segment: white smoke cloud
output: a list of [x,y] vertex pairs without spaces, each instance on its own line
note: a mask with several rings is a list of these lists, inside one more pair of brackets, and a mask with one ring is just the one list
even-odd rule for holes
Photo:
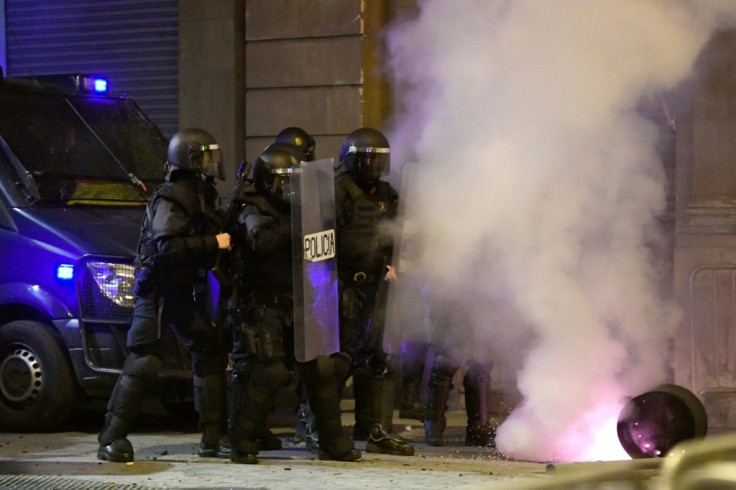
[[408,157],[417,162],[416,193],[410,196],[411,218],[425,234],[422,268],[446,297],[467,307],[469,294],[479,309],[470,313],[477,338],[482,335],[489,349],[518,359],[518,388],[525,399],[498,430],[497,445],[504,453],[517,458],[539,460],[583,460],[590,457],[599,418],[616,418],[621,397],[635,395],[665,380],[666,340],[672,335],[681,314],[672,301],[661,294],[661,271],[651,252],[662,244],[657,218],[665,209],[665,175],[656,147],[658,128],[635,110],[642,99],[670,90],[690,75],[693,64],[719,22],[732,21],[736,13],[735,1],[616,0],[461,0],[421,0],[419,17],[388,29],[389,72],[404,107],[390,132],[395,164]]

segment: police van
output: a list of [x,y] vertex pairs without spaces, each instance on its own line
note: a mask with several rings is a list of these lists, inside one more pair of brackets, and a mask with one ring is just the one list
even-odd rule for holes
[[[125,339],[133,312],[133,259],[136,250],[140,224],[151,190],[162,180],[167,140],[131,98],[109,96],[105,79],[82,75],[49,76],[24,79],[3,77],[0,70],[0,430],[43,431],[59,427],[76,404],[107,400],[126,356]],[[167,368],[162,375],[185,379],[190,376],[186,355],[176,342],[166,342],[172,352],[161,353]]]

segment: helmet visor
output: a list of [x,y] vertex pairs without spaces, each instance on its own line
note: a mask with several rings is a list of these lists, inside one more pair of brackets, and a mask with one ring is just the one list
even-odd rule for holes
[[359,146],[351,144],[348,149],[347,154],[355,154],[362,166],[373,168],[372,172],[377,176],[387,176],[390,171],[390,148],[385,147],[363,146]]
[[201,146],[202,156],[201,173],[220,180],[225,180],[224,177],[222,161],[222,155],[218,145],[216,144],[211,144]]
[[280,168],[271,170],[272,180],[269,190],[273,197],[287,204],[291,204],[292,196],[295,193],[292,187],[291,174],[297,169],[291,168]]
[[390,155],[386,148],[386,152],[357,153],[358,176],[362,182],[374,184],[382,176],[387,176],[390,168]]

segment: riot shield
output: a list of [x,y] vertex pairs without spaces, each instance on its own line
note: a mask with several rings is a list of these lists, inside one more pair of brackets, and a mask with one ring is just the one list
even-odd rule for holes
[[339,351],[339,326],[337,264],[336,258],[334,181],[333,158],[301,163],[299,170],[291,174],[291,202],[294,302],[294,326],[295,356],[298,362],[307,362],[321,355],[328,355]]
[[417,162],[404,163],[402,170],[397,218],[398,232],[394,238],[394,248],[392,264],[397,269],[397,279],[390,283],[386,308],[386,317],[383,338],[383,348],[385,353],[391,355],[399,355],[404,340],[415,341],[426,341],[427,336],[424,323],[425,306],[420,292],[422,284],[418,267],[421,241],[419,232],[416,228],[416,222],[412,218],[412,208],[416,202],[413,195],[416,182]]

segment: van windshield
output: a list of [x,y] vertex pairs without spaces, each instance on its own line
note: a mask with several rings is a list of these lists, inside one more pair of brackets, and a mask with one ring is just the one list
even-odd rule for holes
[[162,180],[163,166],[166,159],[166,141],[158,128],[148,120],[132,100],[75,96],[17,90],[0,90],[0,135],[21,166],[34,178],[39,198],[36,204],[133,204],[145,202],[147,197],[146,189],[151,189]]

